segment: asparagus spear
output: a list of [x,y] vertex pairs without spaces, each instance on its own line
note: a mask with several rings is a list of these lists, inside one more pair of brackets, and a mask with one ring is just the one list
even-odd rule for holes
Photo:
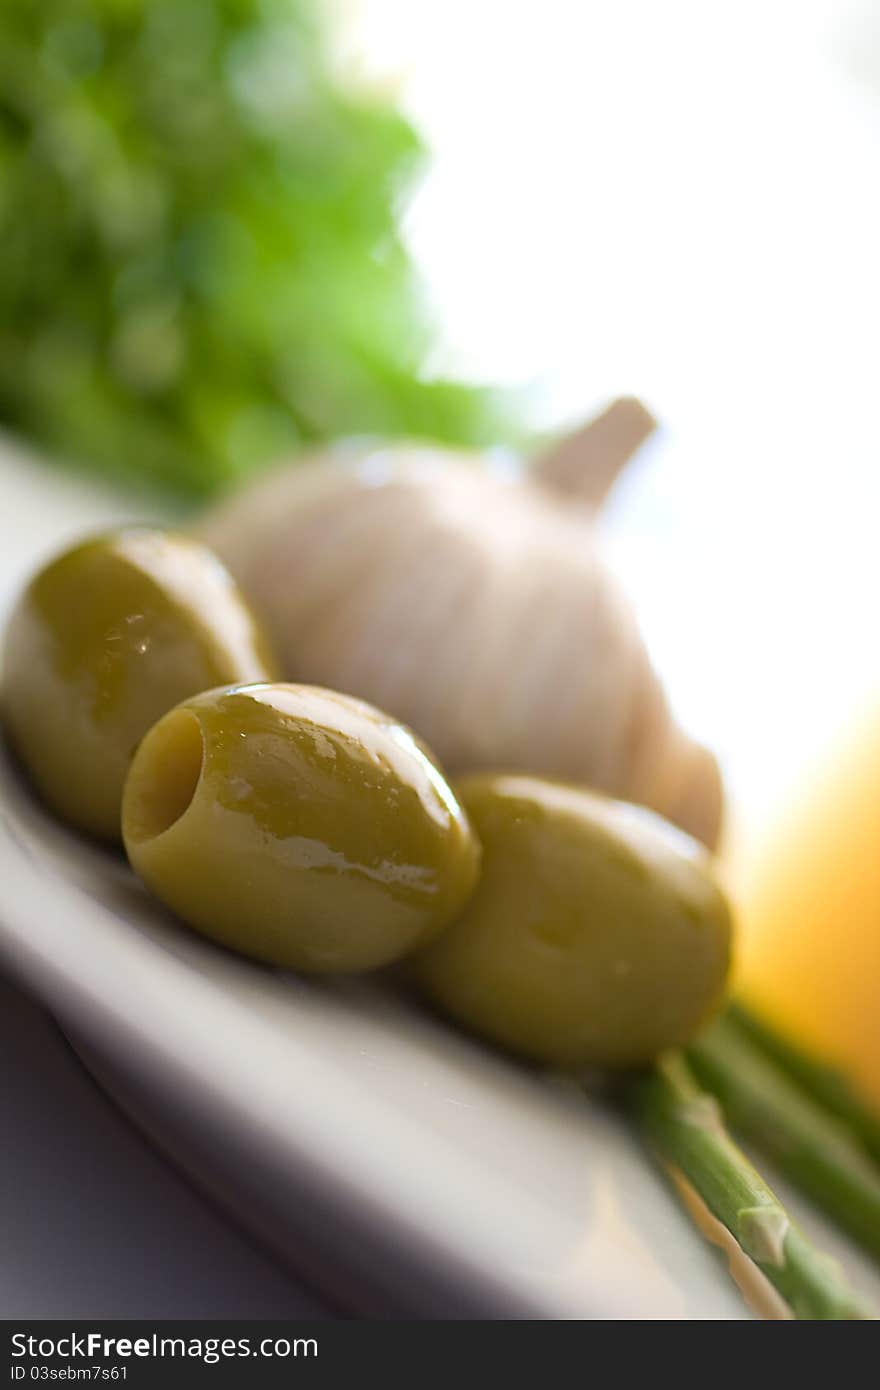
[[728,1009],[727,1016],[755,1045],[787,1073],[822,1106],[847,1124],[875,1160],[880,1164],[880,1117],[863,1102],[844,1075],[804,1052],[739,1003],[734,1003]]
[[632,1098],[642,1123],[662,1156],[682,1171],[713,1214],[727,1228],[744,1251],[764,1273],[798,1318],[829,1320],[872,1319],[873,1313],[849,1287],[838,1264],[812,1245],[725,1130],[717,1100],[700,1089],[681,1054],[668,1054],[647,1076],[634,1083]]
[[874,1255],[880,1258],[880,1171],[845,1123],[830,1114],[756,1046],[732,1020],[722,1016],[687,1051],[687,1058],[698,1080],[717,1097],[733,1130],[762,1150],[775,1165]]

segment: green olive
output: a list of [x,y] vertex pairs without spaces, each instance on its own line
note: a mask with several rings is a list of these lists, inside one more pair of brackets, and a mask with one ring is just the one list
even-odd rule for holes
[[385,965],[428,939],[460,911],[476,882],[480,850],[464,813],[428,752],[407,729],[360,700],[318,688],[286,684],[264,684],[207,692],[182,703],[147,734],[133,760],[123,799],[123,837],[132,866],[154,893],[189,924],[222,944],[271,963],[312,972],[354,972]]
[[56,813],[79,828],[104,838],[119,839],[122,787],[136,745],[158,718],[190,694],[225,683],[271,679],[276,671],[255,620],[226,570],[207,548],[181,535],[134,527],[88,540],[55,559],[30,582],[13,612],[5,639],[2,698],[4,721],[11,742],[45,801]]
[[472,1030],[528,1058],[560,1066],[623,1066],[645,1063],[665,1048],[686,1042],[720,1002],[729,966],[731,927],[729,911],[702,847],[651,813],[580,789],[529,777],[477,775],[456,783],[456,791],[484,848],[480,884],[458,921],[414,959],[415,977],[434,1004]]

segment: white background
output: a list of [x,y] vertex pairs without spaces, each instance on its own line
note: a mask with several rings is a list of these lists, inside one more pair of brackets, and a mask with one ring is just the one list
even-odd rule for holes
[[575,420],[614,393],[639,392],[665,424],[665,435],[619,491],[610,517],[620,565],[640,607],[649,639],[683,717],[720,750],[742,823],[756,834],[816,752],[880,684],[880,644],[876,639],[880,433],[880,278],[880,6],[864,0],[615,0],[418,0],[348,0],[345,61],[399,93],[432,149],[432,167],[408,210],[406,229],[448,333],[438,367],[529,388],[532,417],[549,426]]

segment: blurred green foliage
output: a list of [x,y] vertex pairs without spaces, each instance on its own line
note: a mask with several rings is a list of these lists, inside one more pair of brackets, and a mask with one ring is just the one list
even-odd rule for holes
[[432,329],[396,226],[401,197],[419,162],[420,148],[411,128],[390,105],[345,91],[334,76],[313,8],[306,0],[4,0],[0,7],[0,420],[62,454],[115,476],[198,496],[220,488],[280,453],[310,441],[351,433],[406,434],[479,444],[497,436],[496,402],[490,393],[422,377]]

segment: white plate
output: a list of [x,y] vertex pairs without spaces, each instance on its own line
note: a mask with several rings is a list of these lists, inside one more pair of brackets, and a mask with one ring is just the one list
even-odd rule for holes
[[[373,1315],[737,1319],[749,1316],[720,1259],[698,1236],[626,1124],[567,1084],[540,1077],[482,1048],[369,983],[316,984],[250,964],[187,933],[146,896],[120,857],[79,840],[44,816],[4,756],[0,770],[0,956],[41,996],[89,1056],[91,1066],[171,1153],[245,1221],[348,1309]],[[3,517],[2,610],[26,573],[69,537],[131,512],[131,505],[27,465],[7,453],[0,457]]]

